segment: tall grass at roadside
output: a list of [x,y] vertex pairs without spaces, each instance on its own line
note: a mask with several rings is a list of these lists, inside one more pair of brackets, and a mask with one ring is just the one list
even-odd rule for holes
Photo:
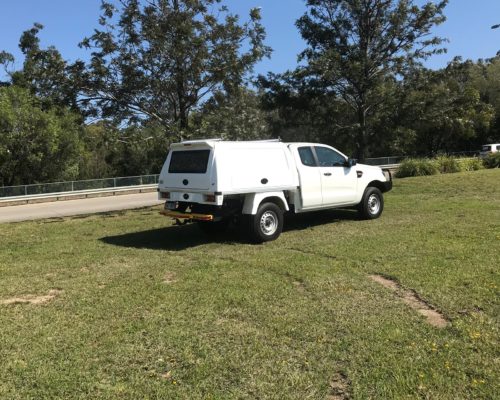
[[407,159],[402,162],[395,176],[399,178],[422,176],[451,173],[474,171],[480,170],[485,168],[495,168],[495,165],[500,165],[500,157],[496,161],[492,157],[491,161],[489,158],[484,161],[478,158],[458,158],[447,155],[441,155],[433,159],[423,158],[422,159],[414,158]]
[[440,155],[433,161],[435,162],[440,173],[454,173],[459,172],[461,171],[461,167],[458,161],[458,159],[452,156],[446,155]]
[[483,161],[485,167],[488,168],[500,168],[500,152],[499,152],[488,155]]
[[460,171],[468,172],[469,171],[477,171],[485,168],[485,167],[481,159],[477,158],[464,158],[462,159],[458,159],[457,161],[459,165],[460,169]]
[[399,178],[420,176],[435,175],[439,173],[436,163],[432,160],[428,159],[406,159],[401,163],[399,168],[395,176]]

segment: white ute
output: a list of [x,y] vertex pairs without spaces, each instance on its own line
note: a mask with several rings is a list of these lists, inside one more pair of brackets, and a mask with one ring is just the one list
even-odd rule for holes
[[180,221],[197,221],[204,231],[213,233],[225,230],[231,220],[242,219],[248,224],[248,230],[252,241],[259,243],[276,239],[281,233],[283,226],[283,216],[285,212],[300,213],[325,209],[357,207],[364,219],[377,219],[383,211],[384,202],[382,193],[392,189],[392,175],[378,167],[359,164],[330,146],[310,143],[284,143],[277,140],[265,141],[246,141],[234,142],[211,139],[173,143],[159,177],[159,199],[166,201],[162,214]]

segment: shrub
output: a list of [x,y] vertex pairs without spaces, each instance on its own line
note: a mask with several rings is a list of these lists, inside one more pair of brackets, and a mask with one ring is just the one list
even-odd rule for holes
[[500,152],[496,152],[496,153],[489,154],[483,161],[485,167],[488,168],[500,168]]
[[409,177],[431,175],[436,175],[439,171],[436,162],[428,159],[406,159],[401,163],[399,168],[395,176],[399,178]]
[[482,160],[478,158],[463,158],[465,159],[461,159],[457,160],[459,164],[461,172],[462,171],[476,171],[484,168],[484,166]]
[[440,173],[453,173],[460,172],[460,166],[456,158],[449,156],[445,155],[441,155],[436,158],[436,163]]

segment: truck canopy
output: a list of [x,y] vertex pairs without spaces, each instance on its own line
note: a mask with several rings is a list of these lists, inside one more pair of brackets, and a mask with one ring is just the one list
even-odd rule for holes
[[285,190],[296,188],[298,184],[298,179],[295,165],[285,144],[278,141],[258,141],[234,142],[215,140],[200,140],[173,144],[160,175],[160,188],[218,192],[226,194],[275,190]]

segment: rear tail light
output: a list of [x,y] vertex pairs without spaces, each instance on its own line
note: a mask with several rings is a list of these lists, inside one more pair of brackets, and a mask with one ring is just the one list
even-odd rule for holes
[[170,193],[168,192],[161,192],[161,198],[164,199],[170,199]]
[[209,195],[205,195],[206,202],[216,202],[216,196],[213,194],[207,194]]

